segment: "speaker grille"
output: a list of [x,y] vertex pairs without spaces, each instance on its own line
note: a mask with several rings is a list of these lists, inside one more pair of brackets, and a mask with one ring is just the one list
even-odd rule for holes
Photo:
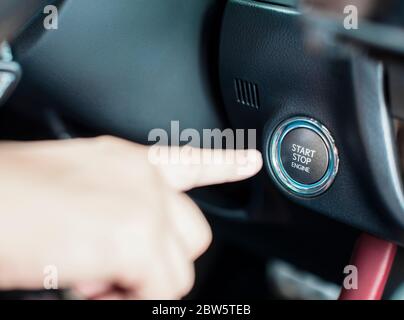
[[259,96],[258,89],[257,85],[251,82],[239,79],[235,79],[234,82],[235,93],[237,102],[243,105],[244,105],[258,109],[259,107]]

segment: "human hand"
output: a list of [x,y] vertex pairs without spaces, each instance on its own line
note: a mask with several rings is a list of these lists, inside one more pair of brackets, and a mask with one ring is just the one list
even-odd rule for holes
[[[0,144],[0,192],[2,196],[0,207],[0,289],[39,289],[43,287],[44,269],[48,265],[56,266],[58,273],[58,284],[60,288],[73,288],[85,298],[120,299],[179,299],[190,291],[194,281],[194,270],[193,263],[209,246],[211,239],[211,231],[200,210],[183,191],[196,187],[246,179],[259,171],[262,165],[261,155],[256,151],[192,150],[203,155],[218,154],[219,162],[184,165],[180,163],[152,164],[149,158],[149,148],[112,137],[102,137],[93,139],[79,139],[66,141]],[[231,163],[220,160],[229,155],[235,160]]]

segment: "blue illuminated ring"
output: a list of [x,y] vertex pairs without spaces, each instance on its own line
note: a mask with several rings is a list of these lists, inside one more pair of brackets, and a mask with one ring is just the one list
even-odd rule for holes
[[[270,170],[276,181],[287,191],[302,197],[314,197],[319,195],[326,191],[333,183],[338,172],[339,164],[339,159],[338,152],[334,140],[327,128],[317,121],[313,119],[304,117],[296,117],[287,120],[279,125],[271,137],[270,146]],[[302,184],[295,180],[288,174],[283,165],[281,158],[281,149],[282,143],[287,134],[296,129],[300,129],[301,128],[308,129],[318,134],[323,141],[326,147],[328,155],[328,166],[325,174],[319,181],[313,184]]]

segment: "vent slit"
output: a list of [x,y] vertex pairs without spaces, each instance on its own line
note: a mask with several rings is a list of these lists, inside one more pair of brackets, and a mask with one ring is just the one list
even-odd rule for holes
[[240,91],[238,85],[238,81],[236,78],[234,81],[234,86],[236,94],[237,102],[239,103],[241,102],[241,98]]
[[240,99],[242,104],[246,104],[245,103],[244,99],[243,86],[240,80],[238,80],[238,87],[240,91],[240,95],[241,99]]
[[240,80],[237,80],[238,85],[238,89],[240,93],[240,102],[243,104],[245,104],[244,99],[244,95],[242,87],[242,84]]
[[259,107],[259,103],[258,92],[257,85],[254,84],[253,87],[253,92],[254,96],[255,106],[258,110]]
[[241,83],[241,86],[243,90],[243,100],[244,104],[245,104],[249,103],[247,101],[247,93],[245,83],[243,80]]
[[250,105],[253,107],[255,107],[255,102],[253,97],[252,88],[253,85],[250,83],[248,83],[248,96],[250,101]]
[[235,95],[237,103],[238,103],[249,106],[254,108],[259,109],[260,105],[258,88],[257,84],[247,81],[236,78],[235,80],[234,78],[234,85]]

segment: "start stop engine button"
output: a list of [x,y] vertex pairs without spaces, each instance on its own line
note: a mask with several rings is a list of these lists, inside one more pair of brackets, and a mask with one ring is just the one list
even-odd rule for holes
[[270,141],[270,157],[271,171],[276,180],[287,190],[301,196],[315,196],[321,194],[329,188],[334,180],[338,170],[339,159],[338,154],[333,138],[329,132],[325,127],[315,120],[307,118],[294,118],[286,121],[277,128]]
[[300,128],[289,132],[283,139],[280,147],[281,149],[281,160],[283,167],[288,175],[294,180],[302,184],[310,185],[320,181],[327,171],[328,165],[328,152],[325,143],[317,133],[307,128]]

